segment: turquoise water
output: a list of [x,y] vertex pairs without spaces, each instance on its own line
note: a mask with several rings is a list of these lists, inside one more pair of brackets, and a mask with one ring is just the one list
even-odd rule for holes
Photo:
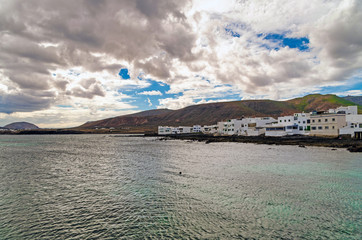
[[342,148],[334,151],[327,148],[287,146],[277,146],[231,143],[217,143],[207,144],[195,142],[191,143],[180,141],[159,141],[155,138],[129,137],[118,137],[106,135],[50,135],[34,136],[0,136],[0,239],[361,239],[361,219],[362,153],[350,153]]

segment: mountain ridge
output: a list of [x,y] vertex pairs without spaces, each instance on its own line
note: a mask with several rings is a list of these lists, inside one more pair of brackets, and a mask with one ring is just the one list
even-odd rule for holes
[[[153,129],[159,125],[193,125],[197,124],[204,125],[216,124],[216,122],[234,118],[251,117],[263,117],[267,116],[276,117],[304,111],[309,112],[315,110],[319,111],[342,106],[356,105],[356,104],[340,97],[329,94],[325,95],[317,94],[313,94],[298,98],[292,99],[285,101],[263,100],[246,100],[226,102],[209,103],[189,106],[178,110],[160,109],[149,110],[133,114],[126,115],[85,123],[78,128],[116,128],[131,127],[140,128],[144,127]],[[362,106],[358,105],[359,112],[362,112]]]
[[346,97],[342,97],[347,100],[355,103],[359,105],[362,105],[362,96],[344,96]]
[[8,129],[18,130],[31,129],[31,130],[35,129],[39,129],[39,127],[34,124],[27,122],[14,122],[9,124],[8,124],[3,127],[3,128]]

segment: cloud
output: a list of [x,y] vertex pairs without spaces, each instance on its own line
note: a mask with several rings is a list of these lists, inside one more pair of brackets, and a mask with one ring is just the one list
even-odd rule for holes
[[151,91],[144,91],[137,94],[141,95],[145,95],[156,96],[160,96],[164,95],[159,91],[153,90]]
[[135,110],[125,109],[120,111],[112,110],[107,110],[99,111],[95,114],[84,108],[68,107],[60,107],[54,106],[43,110],[39,110],[31,112],[20,112],[9,114],[0,113],[0,126],[4,126],[10,123],[20,121],[24,121],[33,123],[42,128],[55,128],[53,127],[62,128],[79,126],[82,124],[90,120],[99,120],[116,116],[121,115],[130,114],[136,112]]
[[[40,99],[47,102],[41,106],[49,106],[60,102],[65,98],[84,98],[91,99],[95,96],[106,97],[105,91],[113,91],[126,86],[141,86],[146,84],[136,78],[137,71],[132,71],[131,79],[122,82],[107,84],[111,81],[99,82],[85,86],[82,81],[65,74],[54,77],[52,73],[66,72],[72,69],[81,67],[84,72],[100,75],[105,78],[111,74],[116,74],[121,68],[129,67],[133,70],[132,62],[141,66],[151,75],[155,76],[168,77],[168,72],[164,67],[164,63],[148,59],[163,51],[175,58],[187,58],[185,52],[190,52],[190,48],[193,44],[190,32],[183,13],[183,9],[189,1],[150,0],[142,1],[125,0],[121,1],[81,1],[72,3],[68,2],[32,0],[26,2],[14,0],[1,2],[0,11],[0,68],[3,72],[3,76],[0,81],[8,87],[16,88],[20,95],[27,89],[54,91],[55,99]],[[29,111],[33,109],[29,104],[24,105],[21,97],[12,104],[14,111]],[[3,95],[9,98],[17,96],[5,91]],[[106,82],[108,90],[104,88]],[[180,45],[178,48],[174,42]],[[14,106],[19,103],[19,107]]]
[[152,103],[150,99],[148,98],[147,97],[147,101],[150,107],[151,105],[152,107]]
[[19,93],[4,94],[0,92],[0,112],[1,112],[9,114],[15,112],[30,112],[38,110],[46,109],[50,107],[52,103],[52,94],[49,95],[51,96],[44,96],[33,94],[35,93],[31,94],[29,92]]

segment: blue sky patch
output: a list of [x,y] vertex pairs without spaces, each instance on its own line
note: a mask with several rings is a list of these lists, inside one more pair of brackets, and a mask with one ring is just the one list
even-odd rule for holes
[[128,69],[126,68],[124,68],[120,70],[119,75],[122,79],[130,79],[129,72],[128,74]]
[[71,105],[57,105],[57,107],[64,108],[73,108],[73,106]]
[[[281,46],[282,47],[296,48],[301,51],[308,51],[309,49],[309,40],[307,37],[297,38],[291,38],[285,37],[285,34],[280,34],[270,33],[268,34],[260,34],[256,35],[259,37],[263,37],[263,39],[268,40],[274,43],[277,43],[279,47],[275,47],[274,50],[279,50]],[[269,47],[264,44],[263,47],[270,49],[270,47]]]
[[[170,86],[162,82],[156,81],[149,79],[144,80],[146,81],[150,84],[148,87],[144,88],[121,90],[118,92],[122,92],[127,95],[131,97],[130,101],[129,103],[137,106],[139,110],[145,110],[156,109],[159,104],[159,100],[161,99],[168,98],[175,98],[182,95],[182,93],[174,94],[168,94],[166,93],[170,90]],[[139,93],[145,92],[149,92],[152,91],[158,91],[162,93],[162,95],[145,95]]]
[[234,37],[240,38],[240,34],[235,31],[233,31],[233,30],[229,28],[225,28],[225,31],[229,34]]
[[[361,90],[362,88],[362,79],[357,77],[357,78],[353,79],[357,82],[351,84],[351,82],[346,82],[346,84],[345,85],[331,86],[327,86],[323,87],[317,91],[315,91],[321,94],[330,94],[341,93],[356,90]],[[339,95],[337,96],[341,96],[343,95]],[[346,95],[348,95],[347,93]]]

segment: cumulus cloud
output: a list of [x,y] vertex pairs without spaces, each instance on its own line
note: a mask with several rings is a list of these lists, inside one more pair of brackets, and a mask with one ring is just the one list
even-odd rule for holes
[[[43,111],[59,105],[87,108],[92,114],[101,114],[104,107],[136,109],[128,100],[128,96],[121,92],[125,89],[141,89],[150,86],[149,79],[170,85],[169,94],[177,94],[176,98],[164,97],[159,100],[159,107],[182,107],[212,98],[225,99],[229,96],[244,98],[257,97],[283,99],[314,91],[326,86],[347,85],[352,77],[360,77],[362,65],[362,2],[357,0],[315,0],[305,1],[273,0],[247,1],[197,0],[115,0],[103,1],[85,0],[81,1],[3,0],[0,7],[0,113]],[[292,39],[307,39],[304,50],[283,44],[268,37],[273,34]],[[163,96],[158,90],[140,91],[137,95]],[[116,75],[124,68],[129,70],[130,79],[123,79]]]
[[151,91],[144,91],[137,94],[142,95],[158,96],[156,95],[161,96],[162,96],[162,93],[159,91],[153,90]]
[[[151,58],[162,51],[174,58],[187,58],[188,48],[193,45],[192,38],[182,10],[189,3],[185,1],[154,0],[138,1],[125,0],[119,1],[96,1],[88,0],[73,2],[45,1],[41,0],[19,1],[3,1],[0,7],[0,68],[3,72],[2,84],[8,78],[7,86],[17,89],[20,93],[26,89],[34,89],[53,92],[57,99],[48,99],[48,106],[62,99],[66,96],[70,97],[91,99],[95,96],[106,97],[105,88],[110,86],[100,82],[92,84],[80,81],[76,82],[71,76],[63,74],[60,79],[52,77],[52,73],[81,67],[85,72],[106,76],[112,73],[115,77],[118,70],[125,66],[131,68],[133,63],[153,76],[167,77],[168,73],[164,68],[164,63]],[[22,104],[20,97],[6,112],[20,111],[14,104],[20,104],[25,111],[25,106],[29,106],[29,111],[36,109],[43,109],[43,105],[36,104],[32,106]],[[138,80],[119,83],[118,87],[139,83]],[[7,91],[4,95],[14,96]],[[118,84],[112,84],[114,91]],[[136,75],[131,77],[136,80]],[[137,71],[131,71],[134,75]]]
[[147,97],[147,101],[150,107],[151,106],[153,105],[150,99],[148,98]]

